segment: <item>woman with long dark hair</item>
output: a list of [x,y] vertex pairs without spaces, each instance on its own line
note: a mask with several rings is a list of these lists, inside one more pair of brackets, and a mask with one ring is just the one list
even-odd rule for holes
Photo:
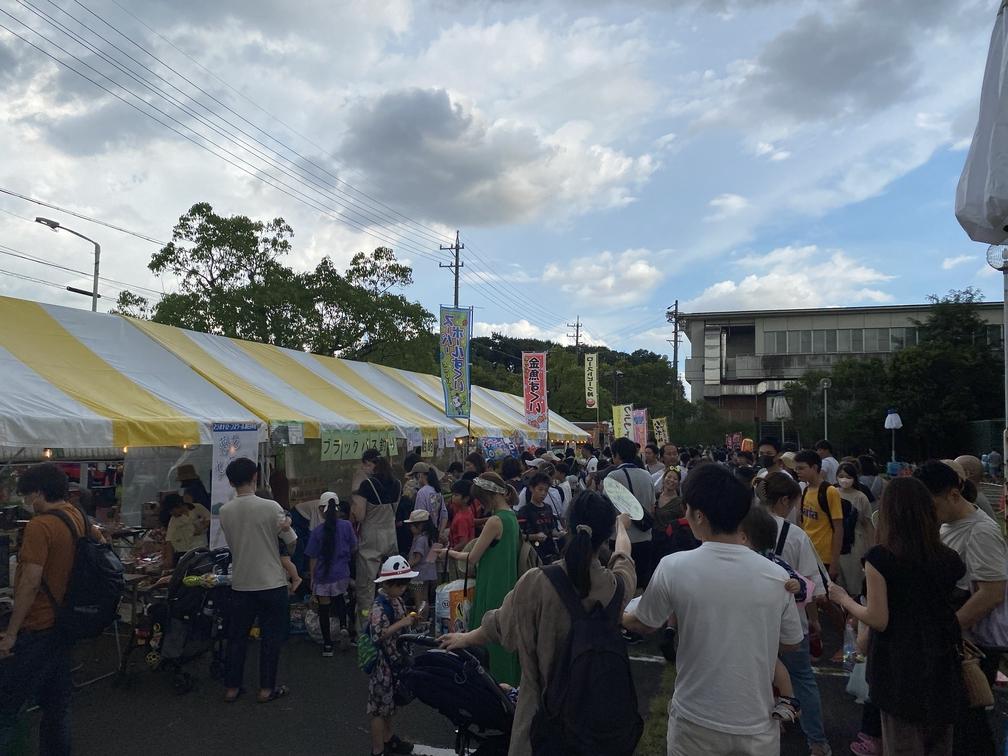
[[[531,728],[557,659],[561,657],[567,647],[571,624],[570,616],[548,576],[543,570],[535,569],[525,573],[504,600],[500,608],[486,612],[479,628],[471,632],[441,636],[442,646],[451,650],[494,642],[518,654],[523,672],[511,737],[510,756],[524,756],[532,753]],[[562,559],[555,564],[561,566],[586,611],[590,611],[596,604],[610,605],[618,586],[623,590],[621,611],[637,589],[635,566],[630,556],[629,517],[617,514],[609,500],[594,492],[586,491],[577,496],[567,512],[570,537]],[[607,567],[599,561],[599,552],[615,536],[615,546]]]
[[865,553],[867,606],[861,605],[836,583],[829,584],[829,597],[870,629],[867,659],[867,676],[871,700],[882,712],[883,753],[927,756],[952,753],[952,733],[962,697],[962,674],[959,653],[960,634],[953,603],[956,584],[966,569],[958,554],[941,543],[934,501],[928,488],[916,478],[898,478],[889,483],[882,496],[877,533],[878,544]]
[[383,559],[398,552],[398,544],[396,536],[396,511],[402,492],[402,485],[394,478],[388,457],[379,456],[368,461],[371,471],[356,491],[351,510],[351,522],[359,526],[359,540],[356,565],[355,584],[357,595],[357,606],[370,607],[374,598],[374,583]]
[[318,603],[318,612],[323,645],[323,657],[330,657],[334,653],[330,622],[331,608],[334,604],[340,627],[340,649],[345,650],[349,647],[348,612],[346,597],[350,581],[350,561],[357,546],[357,538],[350,523],[341,516],[338,497],[330,493],[328,500],[324,500],[324,521],[311,532],[305,553],[309,560],[312,592]]

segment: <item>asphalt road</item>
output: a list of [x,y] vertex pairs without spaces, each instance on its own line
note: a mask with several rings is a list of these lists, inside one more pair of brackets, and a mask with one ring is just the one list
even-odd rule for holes
[[[319,647],[304,637],[292,637],[285,647],[281,665],[281,681],[291,687],[291,696],[262,706],[248,694],[233,706],[221,703],[222,687],[210,678],[206,658],[190,666],[199,683],[193,691],[181,696],[174,691],[169,674],[148,670],[137,652],[126,680],[107,679],[75,692],[73,707],[75,755],[112,754],[123,756],[180,756],[211,753],[337,755],[370,753],[365,712],[366,678],[357,668],[353,651],[326,660],[320,657]],[[454,741],[450,722],[416,701],[401,711],[396,726],[401,735],[419,744],[416,753],[437,756],[452,753]],[[860,708],[844,693],[845,679],[828,669],[820,677],[828,734],[836,754],[844,753],[860,722]],[[664,665],[652,643],[632,647],[633,669],[643,714],[658,693]],[[85,665],[76,675],[80,680],[111,668],[115,652],[108,637],[101,642],[79,646],[77,659]],[[801,733],[796,730],[784,735],[782,746],[784,756],[808,754]],[[246,678],[254,690],[256,651],[252,644]],[[37,715],[31,718],[33,745],[37,728]]]

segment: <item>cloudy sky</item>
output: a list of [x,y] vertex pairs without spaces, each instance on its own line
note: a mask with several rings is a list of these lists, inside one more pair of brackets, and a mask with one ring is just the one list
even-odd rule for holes
[[[677,298],[685,311],[922,302],[928,294],[973,285],[998,300],[1000,277],[983,264],[984,247],[969,241],[954,219],[954,192],[972,132],[996,0],[837,0],[830,3],[762,0],[420,1],[351,2],[242,0],[1,0],[0,13],[0,186],[163,241],[180,214],[197,201],[209,201],[218,212],[285,218],[296,231],[293,265],[309,268],[325,253],[344,263],[357,251],[389,243],[416,268],[411,294],[433,310],[452,299],[450,273],[437,267],[457,227],[465,244],[461,300],[476,307],[477,331],[562,338],[579,315],[589,339],[619,348],[669,351],[663,310]],[[38,213],[56,218],[102,242],[105,310],[125,282],[159,292],[173,285],[146,270],[153,243],[0,193],[0,293],[86,308],[90,302],[61,290],[68,283],[87,289],[88,245],[30,222]]]

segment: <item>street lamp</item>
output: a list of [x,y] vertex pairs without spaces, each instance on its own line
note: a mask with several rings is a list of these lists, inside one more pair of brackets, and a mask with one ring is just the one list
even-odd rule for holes
[[828,390],[832,387],[832,382],[830,378],[823,378],[820,382],[820,387],[823,391],[824,409],[824,432],[823,437],[826,441],[829,439],[828,428]]
[[616,370],[613,376],[613,383],[614,387],[613,392],[613,404],[615,405],[619,404],[619,383],[623,376],[624,375],[622,371]]
[[[61,225],[58,221],[41,217],[36,217],[35,221],[50,228],[55,232],[61,229],[71,234],[90,242],[94,245],[94,269],[93,288],[91,293],[92,299],[92,311],[97,312],[99,270],[100,252],[100,244],[96,241],[76,231]],[[71,290],[69,286],[67,290]]]

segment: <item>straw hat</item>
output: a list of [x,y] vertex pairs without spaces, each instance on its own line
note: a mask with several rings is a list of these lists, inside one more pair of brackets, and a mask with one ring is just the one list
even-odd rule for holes
[[409,524],[416,524],[428,522],[430,519],[430,514],[427,510],[419,509],[413,511],[405,522]]

